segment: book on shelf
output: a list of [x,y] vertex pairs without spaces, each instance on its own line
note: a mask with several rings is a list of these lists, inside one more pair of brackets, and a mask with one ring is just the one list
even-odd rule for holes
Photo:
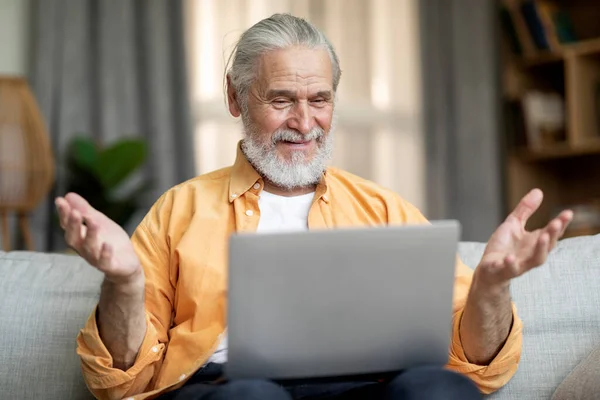
[[539,51],[559,51],[562,45],[576,42],[577,38],[569,14],[554,0],[505,0],[500,10],[500,19],[503,33],[514,53],[520,55],[531,55]]

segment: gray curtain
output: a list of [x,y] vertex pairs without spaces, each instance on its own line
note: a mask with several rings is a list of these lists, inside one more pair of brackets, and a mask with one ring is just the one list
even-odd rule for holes
[[30,81],[48,125],[57,162],[57,183],[54,191],[35,213],[32,222],[37,250],[51,250],[61,246],[60,236],[53,233],[53,197],[64,192],[64,153],[66,145],[74,135],[86,135],[105,143],[124,137],[145,137],[149,145],[149,161],[144,174],[153,179],[153,191],[146,201],[146,209],[140,211],[141,216],[156,198],[170,187],[194,175],[193,148],[186,81],[182,0],[31,0],[31,59]]
[[463,227],[462,239],[486,241],[504,216],[501,157],[503,151],[500,136],[500,88],[495,1],[491,0],[419,0],[423,74],[424,122],[427,164],[427,208],[430,219],[454,218],[459,220]]

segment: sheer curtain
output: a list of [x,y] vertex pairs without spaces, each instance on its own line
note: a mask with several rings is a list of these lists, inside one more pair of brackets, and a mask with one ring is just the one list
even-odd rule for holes
[[503,202],[502,164],[503,140],[500,133],[502,90],[500,86],[497,15],[497,2],[493,0],[419,0],[420,16],[423,82],[422,92],[425,106],[423,132],[426,139],[428,217],[432,219],[447,218],[458,219],[462,225],[461,239],[465,241],[486,241],[505,217]]
[[225,106],[223,90],[223,76],[225,62],[241,32],[261,19],[278,12],[287,12],[307,19],[323,30],[336,48],[343,72],[338,92],[338,124],[335,136],[334,165],[376,182],[397,192],[425,212],[425,170],[424,147],[421,123],[421,90],[418,13],[417,0],[187,0],[186,7],[187,40],[192,101],[194,116],[196,167],[199,174],[232,164],[235,154],[235,144],[241,137],[241,122],[230,117]]
[[74,136],[83,136],[108,144],[118,139],[133,137],[144,138],[148,145],[148,162],[141,174],[152,179],[152,190],[145,200],[145,205],[127,228],[131,232],[152,203],[170,187],[194,176],[195,170],[189,115],[190,109],[184,48],[183,13],[183,0],[126,1],[66,0],[31,0],[31,21],[29,25],[31,39],[30,68],[29,77],[41,110],[47,122],[51,141],[57,162],[55,190],[33,215],[32,225],[36,246],[41,250],[62,250],[64,243],[55,218],[54,196],[64,194],[66,182],[65,151]]

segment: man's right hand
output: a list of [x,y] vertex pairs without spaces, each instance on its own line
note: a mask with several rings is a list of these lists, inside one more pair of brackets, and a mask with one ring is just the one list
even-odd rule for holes
[[90,264],[104,273],[107,280],[117,284],[129,284],[143,279],[143,270],[128,235],[120,226],[103,214],[92,207],[85,199],[74,193],[70,193],[63,197],[56,198],[55,203],[58,210],[61,226],[65,232],[65,242]]
[[90,264],[105,274],[99,299],[97,321],[100,337],[113,359],[113,367],[126,371],[134,364],[147,329],[144,301],[144,276],[142,267],[128,235],[121,227],[106,216],[92,207],[87,201],[77,194],[69,193],[64,198],[58,197],[55,202],[59,213],[61,227],[64,229],[66,243],[77,252]]

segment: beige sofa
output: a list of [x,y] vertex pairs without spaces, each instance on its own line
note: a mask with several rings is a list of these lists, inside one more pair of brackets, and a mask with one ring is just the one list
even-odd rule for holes
[[[91,398],[80,376],[79,361],[75,351],[75,337],[97,301],[102,275],[75,256],[22,252],[0,253],[0,354],[0,399],[40,399],[53,400],[86,399]],[[506,387],[488,398],[496,400],[505,399],[549,399],[557,386],[596,346],[600,346],[600,236],[563,240],[553,252],[547,264],[514,281],[512,290],[520,315],[524,322],[524,348],[519,370]],[[461,243],[460,253],[467,265],[476,266],[484,247],[483,243]]]

